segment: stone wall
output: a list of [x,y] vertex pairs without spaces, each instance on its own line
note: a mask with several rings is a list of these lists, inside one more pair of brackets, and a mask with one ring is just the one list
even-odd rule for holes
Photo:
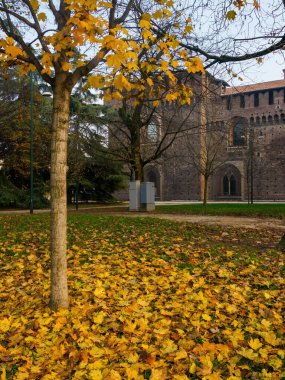
[[[204,100],[204,120],[202,120],[203,111],[201,107],[202,102],[201,97],[197,102],[197,108],[188,124],[197,127],[196,137],[192,129],[192,138],[199,150],[203,149],[199,135],[204,127],[223,129],[228,138],[221,140],[221,164],[210,179],[209,188],[209,200],[247,200],[251,191],[251,182],[250,177],[252,172],[253,181],[253,198],[260,200],[285,200],[285,80],[272,82],[275,87],[271,88],[269,83],[254,85],[250,86],[250,92],[239,92],[239,88],[225,89],[215,82],[207,82],[206,100]],[[161,196],[163,200],[178,199],[184,199],[197,200],[201,199],[201,175],[187,158],[187,142],[184,134],[175,141],[168,154],[164,156],[161,164],[163,181]],[[235,131],[237,124],[243,125],[243,133],[238,145]],[[231,184],[233,193],[225,194]],[[248,90],[247,86],[241,86],[242,90]],[[198,92],[203,94],[203,89]]]

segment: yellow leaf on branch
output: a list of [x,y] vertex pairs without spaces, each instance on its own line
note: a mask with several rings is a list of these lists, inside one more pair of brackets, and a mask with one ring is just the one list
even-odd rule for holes
[[39,7],[39,3],[38,0],[30,0],[30,3],[34,11],[37,11]]
[[45,13],[43,12],[42,12],[38,14],[38,20],[41,21],[46,21],[47,19],[47,17]]
[[99,88],[99,89],[104,87],[104,80],[103,76],[98,74],[99,75],[89,76],[87,82],[89,86],[95,88]]
[[72,65],[70,63],[66,62],[65,61],[62,65],[63,72],[64,71],[70,71],[68,70],[72,69]]
[[107,56],[106,60],[109,67],[111,67],[118,68],[123,62],[124,61],[120,55],[116,54],[111,54]]
[[16,58],[18,56],[23,54],[23,50],[22,49],[17,47],[18,46],[7,46],[5,50],[6,54],[10,55],[11,57]]
[[142,19],[139,23],[139,25],[141,28],[150,29],[151,27],[151,23],[147,20]]
[[205,72],[202,61],[201,60],[199,57],[193,57],[195,58],[191,58],[190,60],[185,62],[184,64],[187,69],[188,73],[194,73],[199,72],[203,73]]
[[115,79],[114,81],[114,85],[117,89],[121,91],[125,89],[128,91],[130,91],[132,88],[132,84],[125,78],[123,74],[119,74]]

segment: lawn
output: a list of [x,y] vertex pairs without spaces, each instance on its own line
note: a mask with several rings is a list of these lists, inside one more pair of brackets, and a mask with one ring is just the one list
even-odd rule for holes
[[284,313],[284,254],[274,248],[280,238],[281,232],[248,230],[182,224],[148,218],[143,219],[79,214],[69,214],[69,243],[68,252],[71,307],[67,310],[52,312],[48,309],[49,287],[49,270],[48,215],[5,216],[0,218],[0,264],[1,268],[0,291],[1,308],[0,333],[0,379],[28,379],[59,380],[64,379],[125,380],[250,379],[285,379],[285,327],[281,317]]
[[226,215],[237,216],[260,217],[285,218],[285,204],[255,204],[251,205],[246,204],[223,203],[219,204],[209,204],[205,206],[201,204],[188,204],[168,205],[156,206],[156,213],[171,213],[189,214],[216,215]]

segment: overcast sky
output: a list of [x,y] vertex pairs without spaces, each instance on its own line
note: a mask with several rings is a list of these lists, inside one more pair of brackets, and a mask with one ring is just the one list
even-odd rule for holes
[[243,79],[243,81],[236,79],[237,78],[228,79],[229,84],[237,86],[247,84],[263,82],[272,81],[277,80],[284,79],[283,69],[285,69],[285,60],[283,54],[271,54],[270,56],[264,57],[264,60],[262,64],[253,63],[251,64],[248,63],[241,68],[239,73],[239,67],[235,67],[237,71]]

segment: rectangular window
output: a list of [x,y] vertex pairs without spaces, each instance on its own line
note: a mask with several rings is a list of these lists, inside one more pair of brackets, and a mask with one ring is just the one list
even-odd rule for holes
[[268,103],[269,105],[273,105],[274,103],[274,95],[273,90],[269,90],[268,97]]
[[245,96],[244,95],[240,95],[240,108],[245,108]]
[[231,96],[228,96],[227,99],[227,110],[231,110],[232,108],[232,100]]
[[283,89],[283,101],[285,104],[285,89]]
[[258,107],[259,105],[259,93],[254,93],[254,107]]

